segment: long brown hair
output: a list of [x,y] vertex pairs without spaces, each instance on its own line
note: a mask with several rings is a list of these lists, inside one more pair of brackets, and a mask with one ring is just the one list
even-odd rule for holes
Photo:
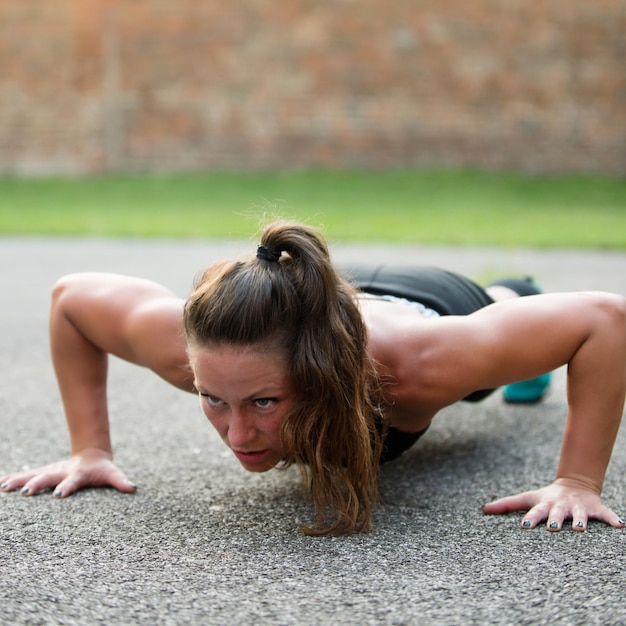
[[295,405],[283,422],[280,438],[286,452],[285,465],[297,464],[310,490],[316,513],[315,523],[302,529],[306,534],[316,535],[370,530],[372,507],[378,496],[377,486],[378,464],[382,443],[376,424],[377,407],[375,370],[367,350],[367,330],[356,304],[354,290],[332,266],[326,242],[313,228],[291,222],[274,222],[263,229],[259,255],[243,259],[219,262],[206,269],[196,282],[195,289],[185,304],[184,323],[188,342],[197,344],[222,343],[241,345],[268,342],[281,348],[287,356],[295,394]]

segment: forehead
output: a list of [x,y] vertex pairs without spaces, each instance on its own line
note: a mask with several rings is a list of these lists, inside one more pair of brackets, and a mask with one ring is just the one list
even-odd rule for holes
[[263,386],[284,386],[289,384],[288,362],[285,354],[281,350],[269,348],[260,345],[240,346],[229,344],[195,344],[188,347],[190,361],[198,385],[208,387],[219,386],[242,389]]

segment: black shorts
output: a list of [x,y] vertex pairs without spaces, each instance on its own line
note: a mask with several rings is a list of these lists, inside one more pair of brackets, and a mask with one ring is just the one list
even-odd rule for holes
[[[467,315],[494,302],[493,299],[476,283],[456,273],[429,266],[406,266],[364,265],[360,264],[343,267],[342,271],[349,281],[364,292],[379,295],[390,295],[418,302],[442,315]],[[381,464],[396,458],[409,448],[424,434],[425,430],[418,433],[406,433],[389,426],[381,458]],[[494,391],[490,389],[476,391],[464,399],[467,401],[475,402],[483,399]]]
[[484,289],[469,279],[455,273],[431,266],[385,266],[352,265],[343,269],[344,275],[363,292],[379,295],[390,295],[403,298],[420,303],[442,315],[467,315],[494,302],[493,300]]

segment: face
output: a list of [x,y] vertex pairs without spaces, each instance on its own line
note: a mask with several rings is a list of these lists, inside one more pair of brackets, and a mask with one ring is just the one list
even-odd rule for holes
[[292,388],[284,355],[277,350],[265,350],[258,346],[243,347],[228,345],[213,346],[189,346],[189,355],[203,412],[245,469],[256,472],[267,471],[276,465],[284,456],[280,438],[280,429],[284,419],[294,402]]

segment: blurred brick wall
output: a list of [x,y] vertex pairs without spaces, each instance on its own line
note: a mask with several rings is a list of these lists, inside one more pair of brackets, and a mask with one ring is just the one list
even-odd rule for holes
[[0,0],[0,172],[34,174],[139,170],[230,169],[311,167],[378,168],[445,166],[534,171],[595,171],[626,174],[626,0],[31,0]]

